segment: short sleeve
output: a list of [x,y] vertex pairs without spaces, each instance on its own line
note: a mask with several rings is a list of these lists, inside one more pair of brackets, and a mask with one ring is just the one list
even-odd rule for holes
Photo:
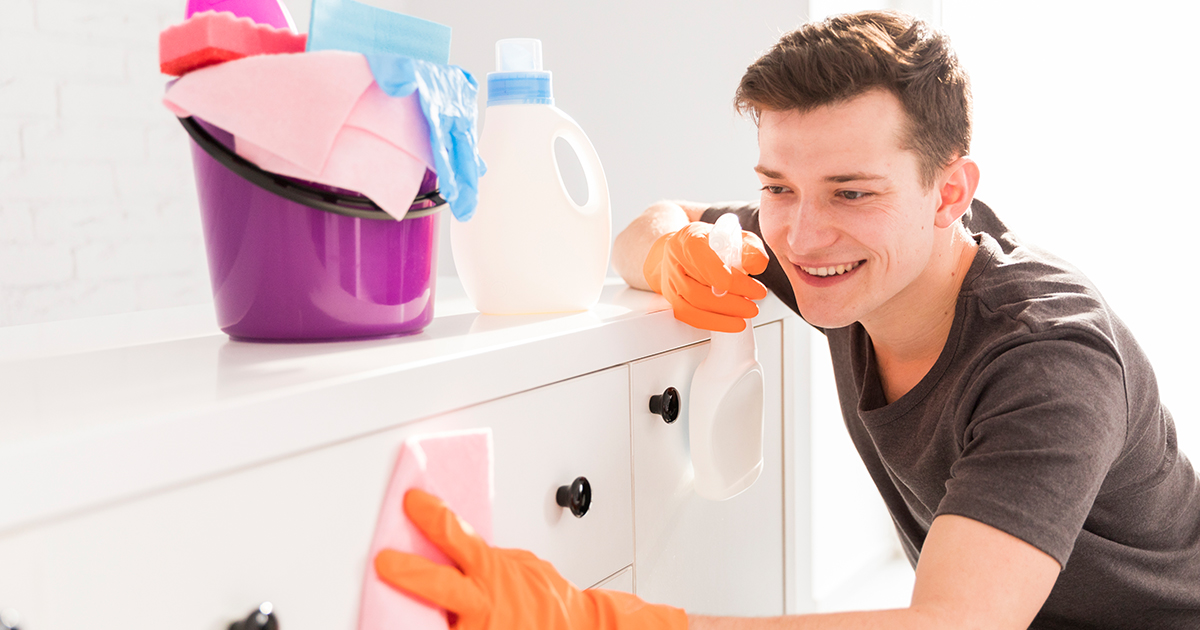
[[[752,276],[762,283],[794,312],[799,313],[795,296],[792,286],[776,256],[763,240],[769,256],[768,268],[761,274]],[[733,213],[737,215],[743,230],[751,231],[762,238],[762,233],[759,221],[759,205],[756,201],[743,204],[726,204],[710,206],[701,216],[701,220],[708,223],[715,223],[720,216],[727,213]]]
[[937,514],[954,514],[971,518],[1011,534],[1044,551],[1065,566],[1109,469],[1124,447],[1128,416],[1122,366],[1106,346],[1086,339],[1051,339],[1022,344],[998,354],[981,369],[961,400],[973,408],[960,410],[969,417],[962,436],[961,457],[953,464]]

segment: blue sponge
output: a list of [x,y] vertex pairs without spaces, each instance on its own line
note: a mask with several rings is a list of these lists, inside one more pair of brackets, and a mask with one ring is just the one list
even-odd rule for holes
[[313,0],[306,51],[341,50],[369,54],[376,53],[401,55],[439,64],[449,64],[451,27],[363,4],[354,0]]

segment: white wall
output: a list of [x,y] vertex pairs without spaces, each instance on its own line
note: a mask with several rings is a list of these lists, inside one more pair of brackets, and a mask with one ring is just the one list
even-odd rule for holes
[[199,302],[209,298],[188,155],[179,125],[158,103],[165,80],[157,71],[157,31],[182,19],[183,2],[173,0],[0,0],[0,326]]
[[976,131],[972,151],[984,174],[977,196],[992,205],[1021,236],[1063,256],[1088,274],[1135,335],[1155,366],[1162,398],[1175,417],[1182,449],[1200,458],[1200,404],[1189,393],[1200,375],[1195,358],[1200,344],[1192,333],[1197,306],[1193,236],[1200,227],[1200,199],[1192,189],[1200,168],[1200,121],[1196,114],[1198,49],[1194,45],[1194,26],[1200,18],[1200,5],[1186,0],[1055,2],[1024,0],[1005,2],[1002,9],[970,0],[943,0],[943,24],[974,81]]
[[[166,80],[157,70],[157,32],[183,18],[185,0],[0,0],[0,326],[203,302],[210,299],[186,136],[159,101]],[[452,60],[486,82],[496,38],[519,36],[542,38],[547,69],[553,70],[557,103],[587,130],[605,166],[613,202],[614,235],[645,206],[662,197],[688,196],[700,199],[748,198],[757,194],[752,167],[756,154],[753,126],[736,118],[729,103],[741,71],[782,32],[802,22],[805,2],[637,2],[577,3],[377,0],[381,4],[453,26]],[[305,0],[286,0],[300,29],[307,29],[309,5]],[[440,273],[454,273],[447,234],[443,231]]]

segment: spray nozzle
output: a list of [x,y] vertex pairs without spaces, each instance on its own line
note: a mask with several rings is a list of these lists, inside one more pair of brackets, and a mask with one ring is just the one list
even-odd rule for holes
[[[742,232],[739,219],[736,214],[727,213],[718,218],[708,236],[709,245],[721,260],[726,268],[730,270],[736,269],[741,270]],[[713,290],[714,295],[722,296],[725,292],[718,292],[714,286]]]

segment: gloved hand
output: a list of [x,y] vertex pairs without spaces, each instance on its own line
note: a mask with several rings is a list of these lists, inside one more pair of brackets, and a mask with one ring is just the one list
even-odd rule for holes
[[455,630],[506,630],[520,628],[537,630],[687,630],[687,616],[683,610],[669,606],[649,604],[631,594],[599,589],[580,590],[558,574],[549,563],[524,550],[492,548],[438,498],[414,488],[405,494],[404,509],[410,520],[458,566],[454,567],[437,564],[423,557],[392,550],[382,550],[374,560],[376,572],[383,581],[393,587],[419,597],[456,615]]
[[[759,274],[766,270],[769,259],[761,239],[752,232],[743,231],[742,270],[726,270],[720,258],[709,246],[708,237],[713,225],[705,222],[692,222],[680,230],[662,236],[652,245],[643,267],[644,277],[651,288],[665,297],[672,306],[676,318],[697,328],[722,332],[740,332],[746,328],[745,320],[758,315],[758,307],[752,300],[766,298],[767,288],[747,274]],[[713,293],[713,288],[726,294],[719,297]]]

